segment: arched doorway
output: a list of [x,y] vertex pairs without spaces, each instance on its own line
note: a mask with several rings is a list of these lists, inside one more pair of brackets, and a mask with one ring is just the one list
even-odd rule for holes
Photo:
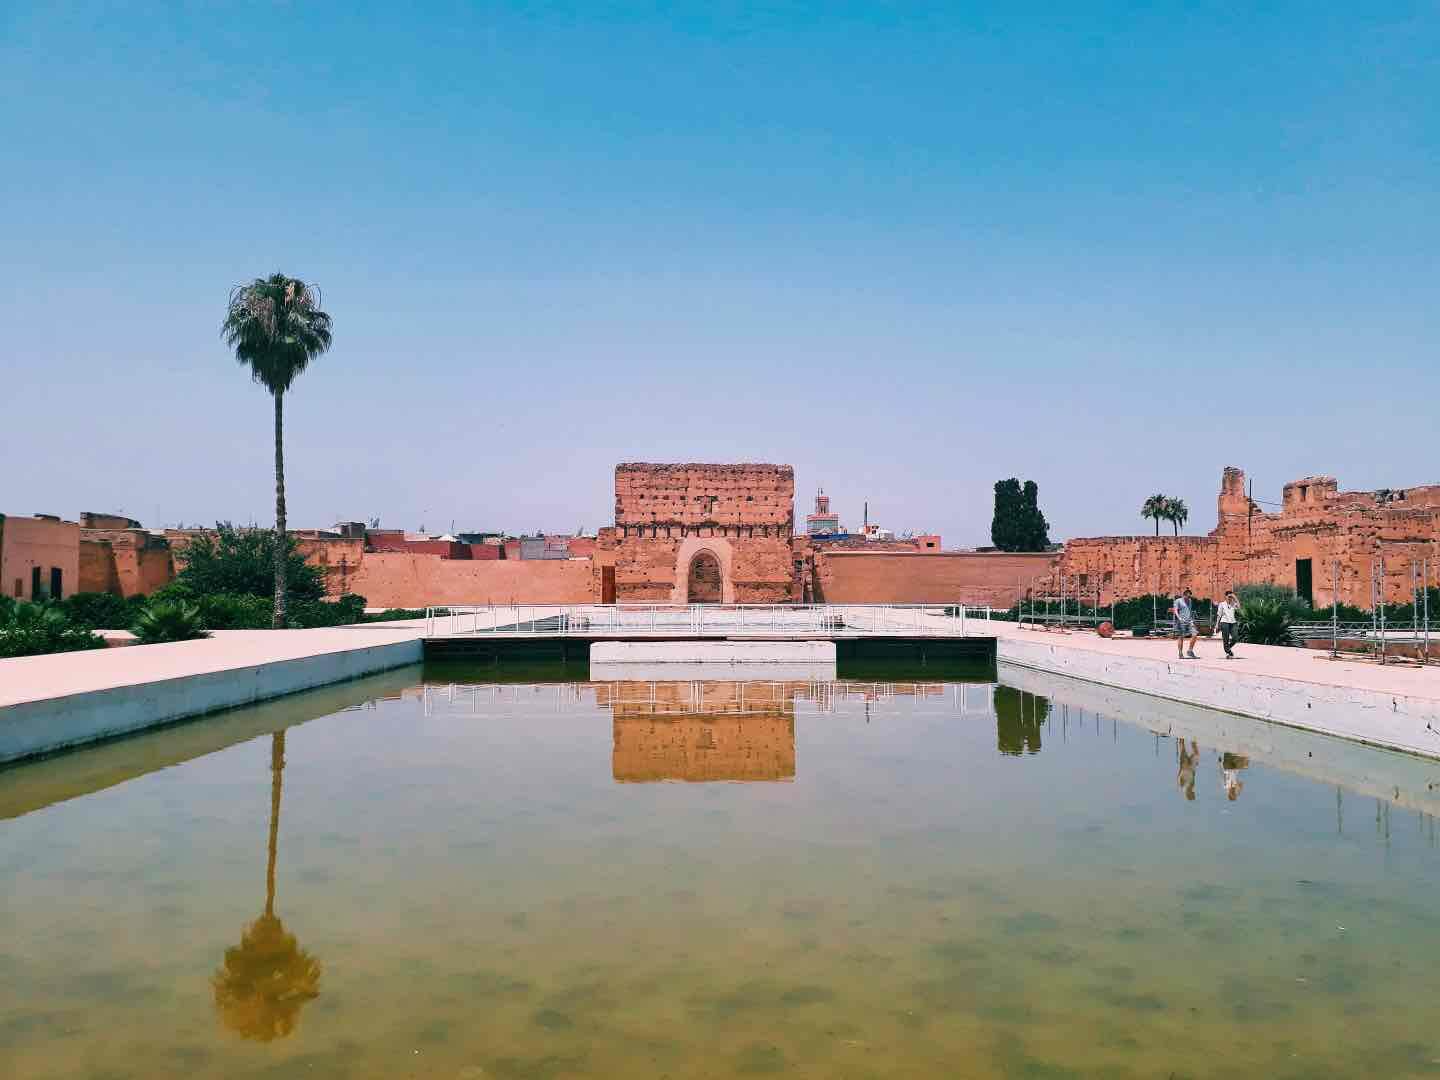
[[701,550],[691,561],[688,573],[688,603],[720,603],[722,598],[722,575],[719,560],[713,552]]

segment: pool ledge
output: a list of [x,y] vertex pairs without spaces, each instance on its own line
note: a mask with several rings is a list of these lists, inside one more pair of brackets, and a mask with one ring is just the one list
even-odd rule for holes
[[408,622],[310,630],[217,632],[211,638],[198,641],[0,660],[0,763],[11,762],[231,708],[255,703],[421,661],[423,624]]
[[1222,658],[1218,641],[1201,639],[1199,660],[1177,660],[1174,640],[1102,639],[1093,633],[1035,630],[994,622],[986,630],[997,637],[997,655],[1000,662],[1352,740],[1440,759],[1440,668],[1383,666],[1359,661],[1329,660],[1328,655],[1305,649],[1239,645],[1235,661]]

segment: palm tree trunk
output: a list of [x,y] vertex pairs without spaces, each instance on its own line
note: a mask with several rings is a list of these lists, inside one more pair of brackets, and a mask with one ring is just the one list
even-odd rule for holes
[[266,916],[273,916],[276,885],[276,869],[278,838],[278,823],[281,799],[282,775],[284,765],[285,733],[283,730],[272,734],[272,783],[270,823],[268,845],[267,892],[265,912]]
[[1154,520],[1155,530],[1155,535],[1158,539],[1159,531],[1159,524],[1160,518],[1158,515]]
[[288,549],[286,543],[286,513],[283,453],[283,391],[274,393],[275,414],[274,419],[276,501],[276,532],[274,552],[275,583],[272,628],[281,629],[286,626],[286,569]]

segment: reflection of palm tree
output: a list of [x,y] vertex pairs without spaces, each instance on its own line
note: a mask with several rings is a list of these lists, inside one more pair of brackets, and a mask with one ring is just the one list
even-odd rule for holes
[[320,962],[300,947],[294,935],[286,931],[280,919],[274,914],[275,874],[285,737],[283,730],[272,735],[272,790],[268,847],[267,896],[263,914],[243,930],[240,944],[226,950],[223,965],[212,977],[215,1006],[223,1024],[242,1037],[267,1042],[293,1033],[303,1004],[319,995]]

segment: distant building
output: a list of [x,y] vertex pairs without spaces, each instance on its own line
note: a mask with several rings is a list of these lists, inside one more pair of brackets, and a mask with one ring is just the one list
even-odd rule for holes
[[815,499],[815,512],[806,516],[806,534],[812,536],[825,536],[837,534],[841,532],[838,514],[831,512],[829,499],[820,488]]
[[55,515],[37,514],[30,517],[0,515],[0,579],[5,593],[15,599],[28,600],[59,599],[76,589],[79,576],[79,553],[80,527],[75,521],[64,521]]

